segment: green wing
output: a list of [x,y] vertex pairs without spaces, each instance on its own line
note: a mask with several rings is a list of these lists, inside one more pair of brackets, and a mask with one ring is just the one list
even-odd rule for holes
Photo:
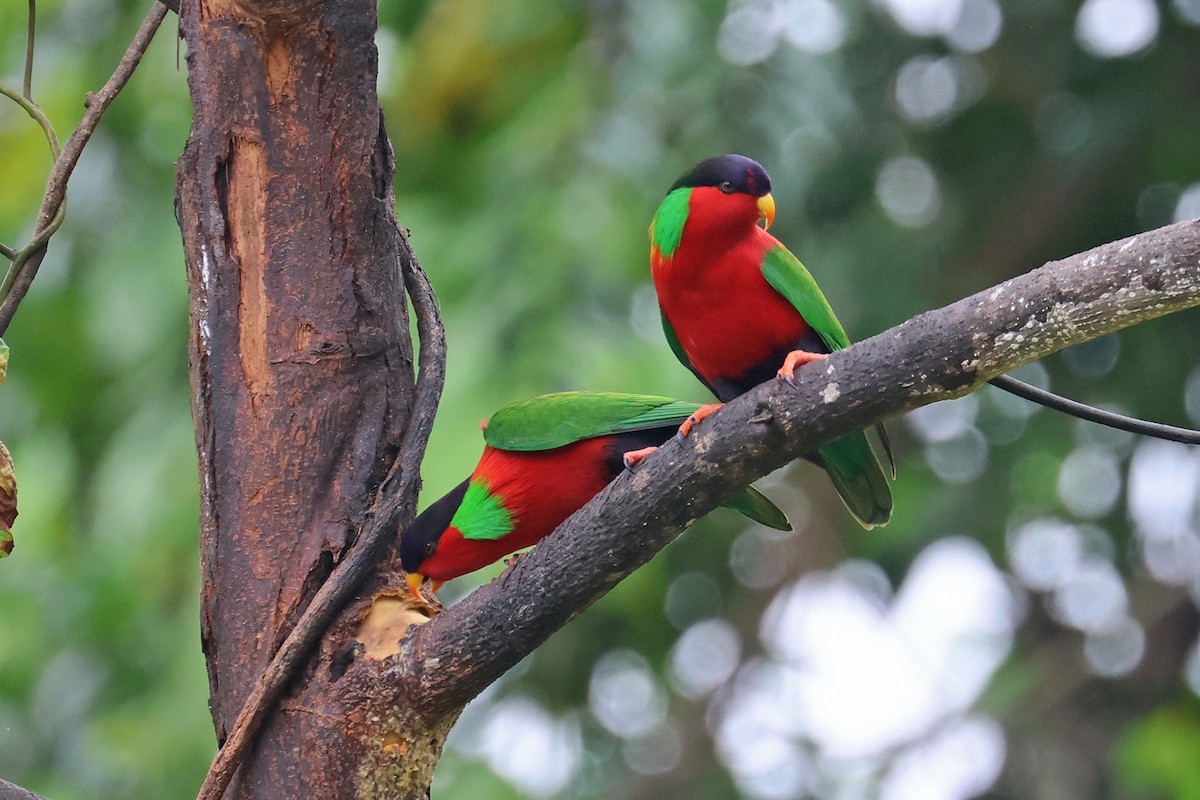
[[[881,466],[863,433],[859,432],[835,441],[819,449],[818,453],[831,479],[848,508],[864,527],[886,524],[891,515],[892,507],[891,492]],[[761,272],[767,282],[795,307],[832,352],[850,346],[849,338],[814,279],[797,257],[780,244],[765,254]],[[894,478],[895,464],[886,430],[881,423],[876,427]]]
[[[511,451],[539,451],[564,446],[583,439],[679,424],[701,406],[664,397],[603,392],[566,392],[540,396],[512,404],[500,410],[492,417],[484,431],[485,442],[494,448]],[[792,530],[783,512],[753,487],[748,487],[725,505],[759,523],[781,530]]]
[[500,410],[492,417],[484,431],[485,443],[498,449],[513,451],[535,451],[557,448],[585,439],[682,423],[699,405],[665,397],[605,392],[565,392],[540,396],[512,404]]
[[780,244],[765,254],[761,272],[767,282],[797,309],[809,325],[832,351],[843,349],[851,345],[847,335],[813,277],[794,254]]
[[693,366],[666,315],[660,310],[661,322],[668,345],[678,360],[703,384],[715,395],[716,391]]

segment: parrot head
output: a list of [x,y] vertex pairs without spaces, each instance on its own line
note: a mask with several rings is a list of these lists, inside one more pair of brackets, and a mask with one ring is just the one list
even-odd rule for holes
[[[427,571],[437,574],[436,561],[440,542],[450,525],[452,518],[460,505],[468,487],[468,481],[463,481],[459,486],[424,510],[403,533],[400,542],[400,553],[401,565],[407,574],[407,582],[411,592],[418,597]],[[442,581],[435,581],[435,591]]]
[[731,217],[761,220],[768,229],[775,217],[775,204],[771,192],[771,181],[764,168],[757,161],[734,153],[702,160],[674,183],[667,194],[681,188],[692,188],[696,192],[702,192],[703,204],[726,210]]

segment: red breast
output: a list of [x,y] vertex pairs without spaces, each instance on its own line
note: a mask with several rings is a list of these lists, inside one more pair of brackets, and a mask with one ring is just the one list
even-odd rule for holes
[[725,195],[713,187],[694,188],[680,244],[669,259],[653,249],[651,257],[652,274],[661,307],[693,366],[709,384],[740,379],[767,362],[782,362],[782,358],[809,329],[799,312],[766,282],[761,270],[764,254],[780,242],[757,225],[756,198],[742,194]]

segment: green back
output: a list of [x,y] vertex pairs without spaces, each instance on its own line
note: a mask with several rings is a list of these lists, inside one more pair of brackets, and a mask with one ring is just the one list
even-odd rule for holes
[[[509,451],[537,451],[561,447],[584,439],[680,424],[701,406],[664,397],[604,392],[565,392],[546,395],[515,403],[500,410],[492,417],[484,431],[485,442],[491,447]],[[496,539],[513,530],[512,517],[497,496],[490,494],[487,487],[472,481],[461,505],[452,522],[469,539]],[[792,530],[785,515],[769,499],[750,486],[726,505],[761,524],[783,530]]]
[[812,329],[818,334],[831,351],[843,349],[851,345],[848,337],[816,282],[796,256],[780,244],[765,254],[761,272],[769,284],[793,305]]
[[687,218],[692,188],[685,187],[671,191],[664,199],[657,210],[650,229],[651,244],[665,257],[671,257],[679,245]]
[[512,404],[500,410],[492,417],[484,431],[485,442],[491,447],[511,451],[536,451],[557,448],[585,439],[682,423],[699,405],[664,397],[604,392],[565,392],[540,396]]

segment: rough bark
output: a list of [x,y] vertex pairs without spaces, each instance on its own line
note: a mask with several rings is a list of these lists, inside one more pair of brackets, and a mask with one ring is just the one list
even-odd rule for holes
[[[188,45],[189,85],[195,111],[193,129],[179,166],[178,213],[185,245],[191,310],[190,362],[201,484],[202,637],[209,670],[212,714],[221,741],[279,644],[359,531],[376,490],[393,462],[409,421],[413,389],[413,354],[398,263],[409,254],[393,218],[393,167],[376,97],[375,8],[370,2],[272,3],[184,2],[180,27]],[[227,797],[371,797],[374,786],[420,783],[422,797],[442,741],[406,717],[405,730],[423,737],[420,752],[381,731],[404,712],[393,687],[382,693],[354,637],[372,593],[387,583],[387,575],[370,583],[330,629],[264,729]]]

